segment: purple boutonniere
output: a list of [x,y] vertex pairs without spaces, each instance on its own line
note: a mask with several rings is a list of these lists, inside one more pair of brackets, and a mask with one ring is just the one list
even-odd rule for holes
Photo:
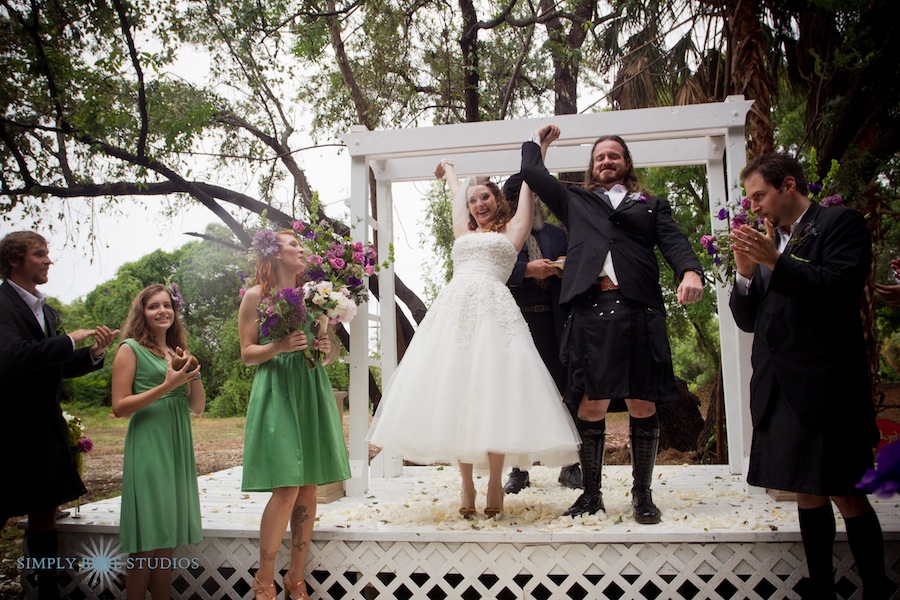
[[793,232],[789,242],[794,248],[799,248],[808,238],[815,237],[819,232],[814,222],[808,222],[797,231]]
[[646,204],[648,200],[647,196],[641,193],[635,192],[629,194],[627,198],[629,202],[638,202],[644,204]]

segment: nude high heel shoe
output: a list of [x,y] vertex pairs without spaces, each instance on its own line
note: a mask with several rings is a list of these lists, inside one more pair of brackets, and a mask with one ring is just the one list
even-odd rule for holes
[[277,600],[277,595],[275,583],[265,585],[259,580],[257,575],[254,575],[254,578],[252,582],[252,590],[254,594],[254,599],[262,595],[265,600]]
[[296,581],[292,580],[289,572],[285,574],[283,584],[284,582],[285,600],[311,600],[307,592],[304,580]]

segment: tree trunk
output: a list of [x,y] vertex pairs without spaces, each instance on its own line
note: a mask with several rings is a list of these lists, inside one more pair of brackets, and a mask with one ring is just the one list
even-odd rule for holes
[[686,382],[680,379],[676,379],[676,384],[679,394],[679,398],[677,402],[662,403],[657,406],[660,424],[660,433],[659,450],[672,449],[684,452],[696,451],[697,439],[704,425],[703,419],[699,411],[700,401],[698,397],[689,391]]

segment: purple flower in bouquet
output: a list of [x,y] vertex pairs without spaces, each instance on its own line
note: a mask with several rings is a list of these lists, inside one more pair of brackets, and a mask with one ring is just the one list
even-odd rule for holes
[[711,235],[708,234],[701,236],[700,241],[701,246],[708,249],[710,245],[714,245],[715,238]]
[[302,233],[306,226],[305,224],[298,220],[295,220],[292,226],[292,230],[297,233]]
[[828,196],[822,199],[821,206],[826,207],[837,207],[844,206],[844,200],[842,196],[838,194]]
[[306,321],[307,312],[304,300],[304,293],[302,288],[285,288],[263,298],[258,307],[260,331],[261,336],[279,339],[297,330]]
[[374,265],[370,265],[366,264],[364,268],[364,271],[367,276],[370,276],[374,274],[375,270]]
[[876,458],[876,465],[874,469],[868,469],[856,487],[884,498],[891,497],[900,490],[900,442],[893,442],[883,447],[878,452]]
[[329,262],[333,268],[338,269],[342,269],[346,266],[345,260],[339,257],[329,259]]
[[304,238],[310,240],[317,240],[318,238],[318,234],[314,231],[311,229],[304,234]]
[[252,241],[252,245],[257,254],[261,257],[265,258],[278,253],[280,249],[277,237],[274,231],[268,229],[264,229],[257,232],[254,236]]
[[307,277],[312,281],[320,282],[324,280],[326,276],[325,271],[321,269],[315,269],[307,271]]
[[307,261],[308,265],[315,266],[319,266],[323,264],[324,260],[321,256],[315,254],[311,255]]
[[727,208],[722,207],[718,212],[717,216],[718,220],[722,221],[727,219],[729,215]]
[[364,282],[360,279],[356,277],[350,277],[347,281],[348,286],[352,288],[357,288],[362,287],[363,283]]
[[748,197],[744,197],[741,201],[741,208],[745,211],[749,211],[751,207],[751,201]]
[[355,242],[352,247],[354,252],[364,252],[365,247],[364,246],[363,242]]
[[359,264],[364,264],[366,259],[364,253],[361,251],[355,251],[352,255],[352,262]]
[[84,453],[88,453],[92,451],[94,445],[91,439],[87,436],[83,436],[78,440],[77,445],[78,452]]

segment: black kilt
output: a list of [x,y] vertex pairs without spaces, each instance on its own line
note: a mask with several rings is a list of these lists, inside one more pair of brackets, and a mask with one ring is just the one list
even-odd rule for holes
[[867,469],[873,466],[873,447],[878,435],[874,422],[865,418],[854,419],[848,410],[847,418],[808,422],[800,419],[793,410],[776,382],[765,413],[758,425],[754,427],[747,480],[751,485],[780,490],[826,496],[841,496],[862,495],[866,493],[855,488]]
[[596,286],[573,302],[571,315],[566,325],[561,350],[563,362],[568,365],[570,389],[567,399],[570,409],[577,410],[577,405],[585,394],[592,399],[613,399],[608,410],[612,412],[628,410],[623,400],[629,398],[661,403],[678,400],[670,350],[663,311],[629,301],[617,290],[602,291]]

